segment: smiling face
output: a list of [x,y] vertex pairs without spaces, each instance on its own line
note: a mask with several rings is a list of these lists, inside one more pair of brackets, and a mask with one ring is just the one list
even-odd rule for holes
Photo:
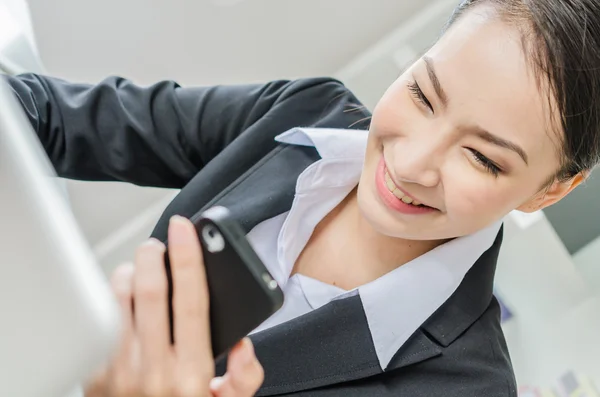
[[[553,203],[568,193],[580,180],[555,184],[541,191],[544,184],[559,170],[560,137],[551,126],[555,124],[549,108],[547,91],[542,88],[524,51],[519,29],[505,23],[492,12],[471,11],[455,24],[423,58],[418,61],[392,84],[374,110],[364,168],[358,190],[358,201],[362,214],[374,228],[385,235],[416,240],[439,240],[470,234],[483,228],[515,209],[533,211]],[[415,200],[428,206],[414,206]]]

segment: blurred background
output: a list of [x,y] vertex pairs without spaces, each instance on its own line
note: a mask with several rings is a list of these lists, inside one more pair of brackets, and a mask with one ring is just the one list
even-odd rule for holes
[[[458,0],[401,1],[395,0],[169,0],[109,0],[97,1],[65,0],[28,0],[35,39],[46,73],[73,81],[94,83],[110,75],[119,75],[144,85],[164,79],[175,80],[184,86],[260,82],[282,78],[290,79],[307,76],[333,76],[342,80],[368,108],[372,108],[389,84],[434,41]],[[506,220],[505,240],[497,276],[497,295],[505,306],[505,330],[522,394],[538,392],[525,386],[547,388],[585,376],[600,384],[600,263],[600,178],[592,178],[587,185],[547,212],[530,215],[512,214]],[[66,187],[73,211],[106,272],[124,260],[130,259],[136,245],[148,236],[161,212],[177,191],[145,188],[115,183],[89,183],[66,181]]]

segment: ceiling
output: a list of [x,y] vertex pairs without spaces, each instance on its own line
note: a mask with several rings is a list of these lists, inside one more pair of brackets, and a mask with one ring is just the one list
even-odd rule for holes
[[184,84],[212,84],[218,82],[244,82],[285,77],[311,76],[334,73],[352,58],[402,22],[429,1],[368,0],[246,0],[229,7],[217,6],[220,1],[196,0],[114,0],[92,1],[70,0],[29,0],[35,29],[42,57],[50,72],[72,79],[95,81],[109,74],[121,74],[146,83],[165,78],[176,78]]
[[[49,74],[74,81],[94,83],[109,75],[121,75],[142,84],[149,84],[161,79],[173,79],[184,85],[228,83],[242,83],[308,76],[333,75],[353,59],[432,1],[364,0],[247,0],[243,1],[223,0],[114,0],[92,1],[70,0],[29,0],[34,29],[41,58]],[[127,259],[132,253],[131,245],[148,234],[156,217],[168,202],[169,191],[137,187],[125,184],[69,182],[68,187],[74,212],[88,240],[102,252],[103,260],[112,262]],[[133,217],[153,207],[150,217],[133,234],[125,229],[133,227]],[[129,245],[119,248],[115,241],[128,233]]]

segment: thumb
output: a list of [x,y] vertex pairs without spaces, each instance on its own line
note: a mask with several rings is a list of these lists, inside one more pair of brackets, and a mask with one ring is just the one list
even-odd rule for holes
[[264,380],[264,373],[263,369],[255,355],[252,343],[249,338],[245,338],[233,348],[228,358],[227,373],[222,377],[213,379],[210,384],[211,391],[215,397],[249,397],[254,396]]

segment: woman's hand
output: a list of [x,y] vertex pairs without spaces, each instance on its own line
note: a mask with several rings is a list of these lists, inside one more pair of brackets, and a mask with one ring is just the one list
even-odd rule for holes
[[253,396],[263,381],[263,370],[256,358],[250,340],[246,338],[235,347],[229,355],[227,373],[221,378],[214,378],[214,362],[211,349],[208,294],[201,248],[193,224],[184,218],[174,217],[169,224],[169,256],[174,287],[173,301],[175,345],[170,345],[167,284],[164,260],[165,245],[157,240],[150,240],[136,250],[135,265],[123,265],[116,270],[112,279],[112,285],[120,303],[123,326],[122,339],[117,353],[107,369],[88,385],[85,397],[242,397]]

